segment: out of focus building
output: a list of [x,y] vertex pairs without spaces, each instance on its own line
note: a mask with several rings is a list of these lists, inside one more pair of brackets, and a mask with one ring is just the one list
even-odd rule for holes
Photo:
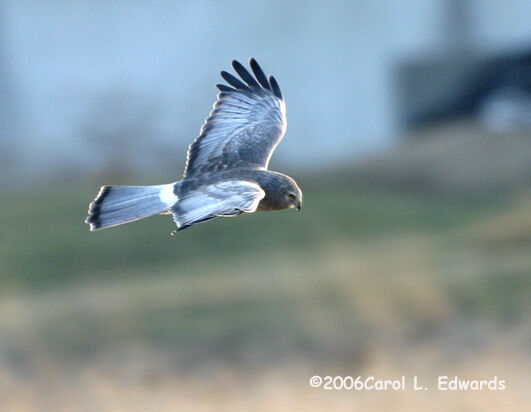
[[[531,2],[516,0],[493,1],[489,0],[394,0],[319,2],[211,2],[135,1],[99,2],[86,1],[22,2],[4,1],[0,7],[1,106],[0,124],[9,126],[9,132],[2,132],[2,148],[18,166],[14,169],[17,176],[42,176],[58,170],[93,170],[95,165],[106,168],[100,153],[113,150],[112,135],[127,143],[127,129],[149,131],[149,137],[133,132],[126,157],[137,167],[161,167],[157,162],[141,164],[148,147],[154,160],[171,147],[176,172],[184,161],[184,149],[197,134],[213,100],[219,70],[229,68],[231,58],[245,59],[252,55],[277,77],[288,101],[289,134],[275,156],[274,163],[288,160],[301,168],[349,162],[361,153],[393,144],[405,128],[479,113],[488,125],[502,125],[525,117],[529,106],[531,35]],[[95,116],[104,106],[113,112],[104,113],[105,127]],[[112,131],[114,118],[119,130]]]
[[474,117],[486,128],[501,131],[508,131],[531,127],[531,39],[522,45],[512,45],[500,48],[478,48],[475,30],[476,20],[482,15],[473,8],[474,2],[463,0],[446,0],[446,47],[442,52],[435,50],[430,53],[403,60],[398,66],[397,81],[399,92],[399,114],[402,127],[413,128],[459,119]]

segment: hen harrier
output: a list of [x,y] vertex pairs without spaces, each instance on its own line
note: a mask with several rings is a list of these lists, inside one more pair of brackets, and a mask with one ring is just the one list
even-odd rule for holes
[[233,67],[242,80],[225,71],[221,71],[221,76],[231,87],[218,83],[219,94],[212,111],[202,127],[199,135],[188,149],[187,160],[182,180],[170,184],[150,186],[102,186],[95,200],[90,203],[86,222],[92,231],[122,224],[158,214],[172,214],[179,231],[194,224],[222,217],[229,217],[257,211],[275,211],[294,207],[300,210],[302,202],[302,192],[293,179],[283,174],[267,170],[271,155],[285,133],[287,124],[285,103],[277,82],[273,76],[267,78],[255,59],[251,58],[250,65],[254,76],[238,61],[232,61]]

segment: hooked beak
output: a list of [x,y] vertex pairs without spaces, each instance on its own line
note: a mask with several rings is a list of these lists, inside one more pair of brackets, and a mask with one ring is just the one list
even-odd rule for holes
[[302,206],[302,202],[299,200],[297,200],[294,204],[295,208],[299,211],[301,210]]

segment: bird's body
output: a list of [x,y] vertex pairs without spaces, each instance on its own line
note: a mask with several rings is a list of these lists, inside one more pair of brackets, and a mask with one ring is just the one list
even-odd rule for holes
[[296,183],[288,176],[278,172],[265,170],[244,168],[238,168],[236,169],[230,169],[216,173],[212,175],[207,174],[196,177],[186,178],[182,181],[176,183],[176,194],[182,197],[192,191],[196,191],[214,182],[228,180],[228,181],[237,180],[244,180],[258,184],[265,192],[265,196],[260,201],[256,210],[263,211],[275,211],[297,206],[291,204],[287,205],[281,202],[282,195],[278,192],[286,187],[286,185],[295,185]]
[[282,138],[286,129],[285,105],[278,85],[272,75],[268,80],[255,60],[251,58],[250,62],[255,78],[239,62],[233,61],[233,66],[245,83],[225,71],[220,74],[232,86],[218,85],[221,92],[198,137],[189,148],[187,163],[182,180],[165,185],[147,186],[104,186],[89,207],[89,215],[86,220],[92,230],[114,226],[157,214],[171,213],[179,230],[204,221],[258,211],[273,211],[294,207],[301,209],[302,193],[293,179],[283,174],[267,170],[269,160],[275,148]]

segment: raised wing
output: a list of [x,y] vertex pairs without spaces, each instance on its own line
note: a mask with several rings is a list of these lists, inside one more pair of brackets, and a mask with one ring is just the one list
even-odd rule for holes
[[258,168],[267,168],[271,155],[283,136],[287,127],[285,102],[274,76],[267,78],[255,59],[250,59],[250,64],[254,77],[238,62],[233,60],[232,65],[242,80],[222,70],[221,75],[230,86],[217,84],[220,93],[212,111],[202,127],[200,134],[189,147],[184,176],[200,172],[220,170],[242,166]]
[[265,193],[258,184],[244,180],[225,180],[217,183],[201,186],[180,198],[178,202],[171,210],[174,220],[178,227],[179,231],[195,223],[199,223],[219,217],[239,215],[244,212],[250,213],[255,211],[260,201],[265,195]]

